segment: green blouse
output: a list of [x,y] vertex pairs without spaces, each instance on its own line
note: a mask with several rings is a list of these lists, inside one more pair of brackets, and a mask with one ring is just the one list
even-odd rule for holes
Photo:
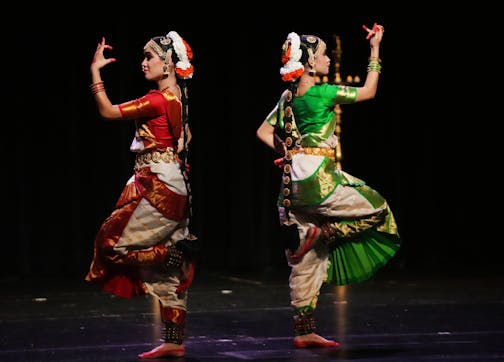
[[[337,104],[349,104],[355,102],[357,95],[357,88],[341,85],[325,84],[311,86],[304,95],[294,97],[293,104],[293,110],[295,117],[295,125],[298,132],[297,136],[302,135],[301,146],[308,147],[314,147],[319,146],[321,141],[326,139],[334,133],[335,127],[335,119],[334,106]],[[273,126],[277,125],[283,129],[283,105],[285,97],[285,92],[276,107],[274,112],[271,112],[267,119],[268,123]]]
[[[294,114],[292,135],[299,141],[301,147],[327,147],[327,143],[322,143],[334,134],[336,123],[334,108],[335,104],[347,104],[355,102],[357,95],[357,88],[339,85],[322,84],[313,86],[302,96],[295,96],[292,105]],[[307,175],[302,179],[292,180],[292,193],[290,197],[293,206],[306,205],[318,205],[331,195],[338,185],[349,185],[360,186],[366,184],[362,181],[338,170],[334,161],[326,157],[322,157],[318,159],[304,157],[300,156],[296,159],[305,162],[316,162],[317,164],[312,175]],[[266,119],[269,124],[284,129],[284,111],[285,97],[289,91],[285,91],[277,105]],[[284,194],[280,192],[278,202],[279,206],[283,204]],[[297,168],[297,162],[293,162],[294,173]]]

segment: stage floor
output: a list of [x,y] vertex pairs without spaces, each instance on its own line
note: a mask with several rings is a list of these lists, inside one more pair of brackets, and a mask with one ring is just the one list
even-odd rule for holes
[[[294,349],[286,270],[257,273],[240,273],[197,270],[190,293],[186,332],[186,356],[172,361],[205,361],[220,362],[243,361],[371,361],[375,362],[388,361],[412,362],[421,361],[470,361],[479,362],[504,360],[504,292],[502,275],[484,275],[456,276],[438,275],[422,276],[393,271],[380,273],[372,280],[345,287],[323,287],[315,314],[318,334],[341,342],[340,349]],[[116,298],[89,285],[79,278],[41,279],[5,278],[0,281],[2,293],[0,315],[0,362],[52,361],[92,362],[119,361],[137,361],[136,355],[159,344],[161,328],[156,304],[150,296],[131,299]]]

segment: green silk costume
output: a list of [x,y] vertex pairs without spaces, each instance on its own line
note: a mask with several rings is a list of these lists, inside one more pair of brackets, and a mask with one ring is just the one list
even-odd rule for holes
[[[400,245],[400,240],[395,219],[385,199],[363,181],[337,168],[334,159],[320,155],[306,154],[302,152],[293,154],[290,175],[292,184],[289,194],[291,206],[287,213],[284,207],[285,188],[281,189],[277,200],[281,223],[297,223],[301,240],[311,225],[320,226],[330,222],[334,238],[324,244],[326,249],[319,255],[324,255],[321,260],[328,261],[324,281],[338,285],[343,285],[363,281],[371,277],[394,256]],[[297,139],[298,149],[309,147],[335,148],[338,140],[335,134],[336,120],[334,110],[335,104],[350,104],[355,102],[358,88],[340,85],[322,84],[313,86],[303,95],[294,97],[292,102],[293,118],[293,137]],[[265,120],[278,130],[284,128],[284,110],[287,90]],[[312,304],[316,303],[316,296],[313,296]],[[284,172],[282,183],[286,177]]]

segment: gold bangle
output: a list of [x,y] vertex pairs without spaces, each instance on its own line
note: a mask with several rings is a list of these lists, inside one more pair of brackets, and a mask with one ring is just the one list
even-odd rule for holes
[[93,95],[95,95],[100,92],[105,92],[105,88],[104,83],[105,82],[101,81],[99,82],[98,82],[91,84],[90,88]]
[[103,85],[104,83],[103,81],[99,81],[99,82],[92,83],[90,86],[90,88],[91,88],[95,87],[99,85]]

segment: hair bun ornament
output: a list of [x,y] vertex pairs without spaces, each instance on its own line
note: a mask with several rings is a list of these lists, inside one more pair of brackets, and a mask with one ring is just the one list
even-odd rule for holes
[[291,82],[296,80],[302,75],[304,71],[304,67],[300,60],[302,55],[302,51],[300,48],[300,38],[298,34],[294,32],[290,32],[288,36],[282,47],[282,61],[283,65],[280,70],[280,74],[282,75],[282,80],[287,82]]
[[178,33],[174,31],[170,31],[167,35],[173,42],[173,47],[178,59],[175,65],[175,72],[179,77],[184,79],[188,79],[192,78],[194,72],[194,68],[190,62],[192,60],[193,56],[192,50],[188,44]]

